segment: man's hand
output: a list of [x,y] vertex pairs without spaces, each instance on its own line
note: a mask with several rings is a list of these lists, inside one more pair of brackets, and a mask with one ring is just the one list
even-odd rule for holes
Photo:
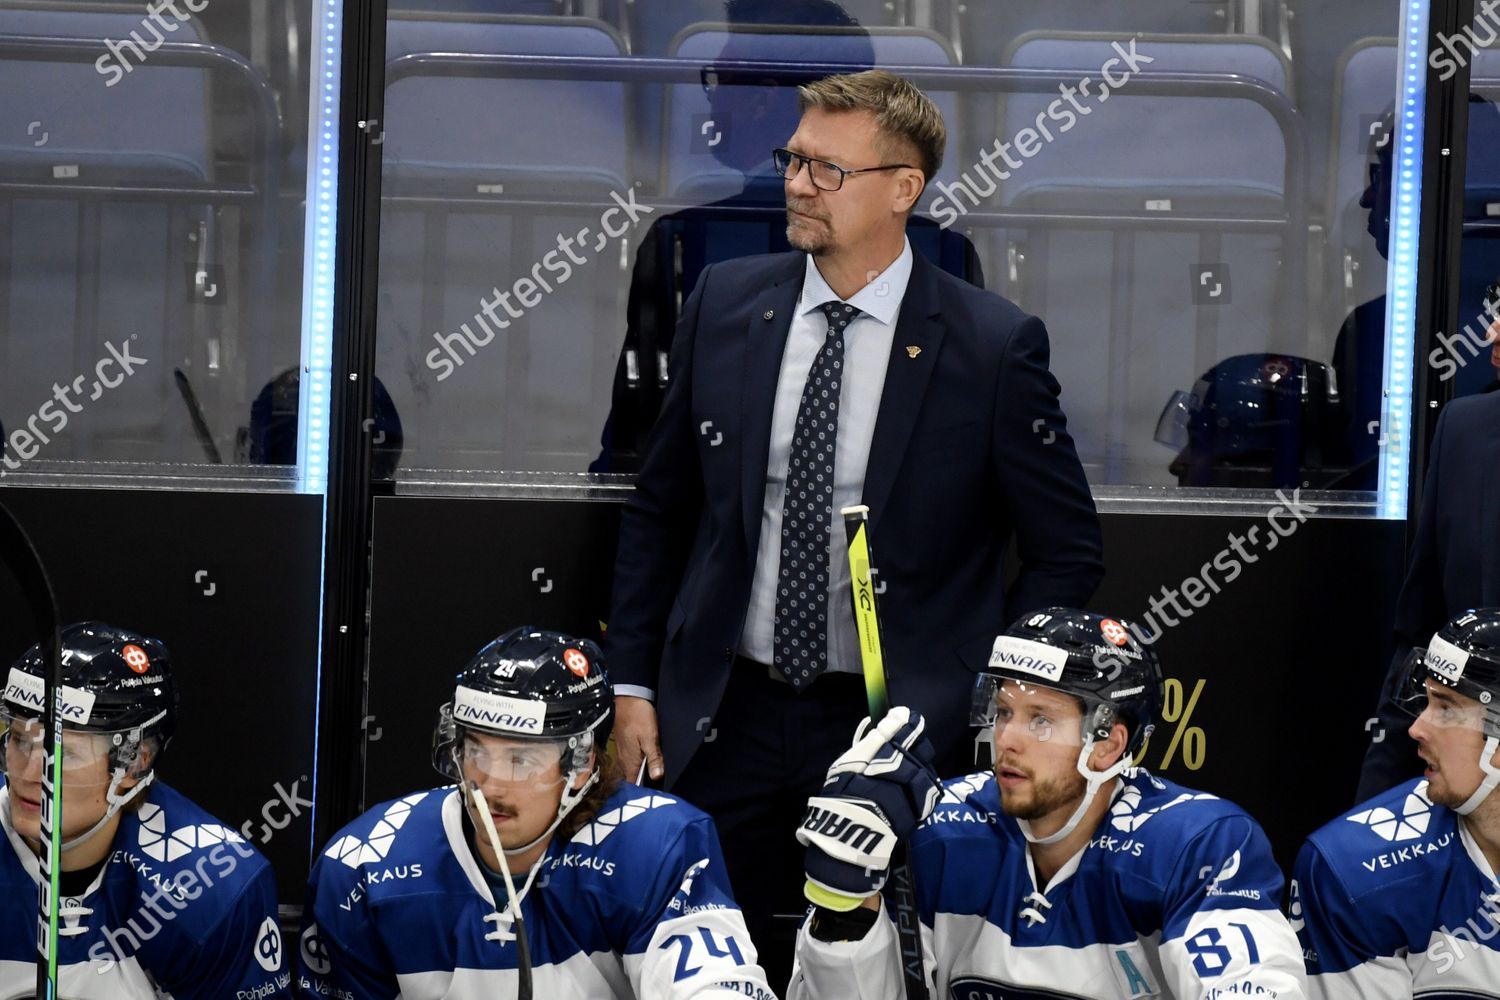
[[633,783],[637,781],[642,760],[646,761],[648,776],[654,780],[660,780],[664,773],[664,761],[660,750],[657,717],[654,706],[649,700],[632,696],[620,695],[615,697],[615,742],[626,780]]
[[898,705],[876,726],[867,718],[857,730],[854,745],[831,765],[822,794],[811,798],[796,838],[808,848],[805,858],[809,899],[835,911],[853,908],[884,886],[895,842],[910,835],[935,806],[942,789],[932,766],[933,750],[923,735],[925,723],[920,715]]

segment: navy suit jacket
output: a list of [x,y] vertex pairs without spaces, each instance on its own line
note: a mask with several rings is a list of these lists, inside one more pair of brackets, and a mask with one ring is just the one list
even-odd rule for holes
[[1411,551],[1409,567],[1398,602],[1395,627],[1396,650],[1385,681],[1378,710],[1379,724],[1365,759],[1357,800],[1361,802],[1420,773],[1421,767],[1407,730],[1413,720],[1391,700],[1404,662],[1412,647],[1424,647],[1442,625],[1465,609],[1500,606],[1500,391],[1454,399],[1441,413],[1431,449],[1416,537]]
[[[969,738],[967,715],[975,674],[986,663],[995,636],[1022,612],[1050,605],[1084,606],[1103,575],[1101,533],[1092,497],[1060,408],[1044,324],[1003,299],[941,271],[917,255],[899,314],[861,498],[870,508],[870,534],[885,587],[880,606],[892,700],[924,712],[940,754],[952,755]],[[805,273],[805,254],[794,252],[723,261],[706,269],[683,310],[671,358],[671,382],[632,497],[623,510],[606,642],[612,682],[655,688],[668,787],[682,771],[717,714],[744,624],[762,517],[774,398],[783,352]],[[1015,536],[1020,573],[1007,593],[1002,570],[1004,552]]]

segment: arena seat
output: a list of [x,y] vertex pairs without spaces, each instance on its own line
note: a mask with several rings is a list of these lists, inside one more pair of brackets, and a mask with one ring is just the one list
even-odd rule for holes
[[[274,110],[267,101],[257,122],[266,143],[248,164],[216,165],[212,86],[265,86],[248,63],[221,48],[202,53],[199,66],[166,66],[153,47],[161,44],[139,11],[114,4],[0,4],[0,92],[27,98],[0,105],[0,236],[10,247],[0,258],[0,327],[8,333],[4,395],[29,400],[37,387],[87,371],[105,354],[105,344],[133,335],[132,350],[156,361],[78,415],[49,456],[187,461],[201,456],[187,416],[162,402],[174,398],[170,359],[199,358],[219,331],[209,332],[205,308],[238,307],[256,341],[265,339],[256,321],[269,290],[274,244],[271,204],[277,161]],[[172,199],[130,192],[144,188],[187,189],[210,186],[232,192],[243,209],[241,245],[221,247],[213,205],[224,200],[218,196]],[[117,54],[30,57],[48,44],[40,38],[118,43]],[[159,33],[168,43],[206,42],[200,23],[191,19]],[[212,283],[216,303],[189,283],[222,267],[231,288]]]
[[[450,182],[465,193],[473,193],[477,184],[517,184],[535,193],[546,193],[554,183],[603,190],[623,188],[627,182],[626,136],[619,125],[626,120],[626,83],[515,79],[418,74],[402,76],[388,83],[386,101],[385,175],[399,186],[414,181],[427,185]],[[423,53],[453,53],[623,56],[622,40],[606,23],[584,19],[505,15],[478,17],[397,13],[387,21],[387,63]],[[544,108],[552,120],[568,127],[538,128],[537,113]]]
[[[1385,140],[1382,123],[1392,111],[1398,60],[1395,38],[1368,38],[1355,43],[1340,57],[1328,184],[1330,212],[1328,281],[1342,293],[1331,297],[1330,321],[1386,294],[1387,265],[1368,230],[1370,209],[1359,204],[1376,158],[1376,144]],[[1500,49],[1478,51],[1473,64],[1464,190],[1464,232],[1460,283],[1460,323],[1474,324],[1482,309],[1484,288],[1500,274],[1500,233],[1500,114],[1493,103],[1500,99]],[[1459,375],[1461,392],[1475,390],[1490,379],[1482,366],[1467,366]]]
[[[683,30],[700,23],[720,23],[726,20],[726,6],[724,0],[631,0],[624,4],[625,23],[632,50],[641,55],[662,56],[672,53]],[[838,6],[863,27],[912,26],[911,0],[837,0]]]
[[[1379,3],[1349,4],[1280,0],[1283,40],[1291,62],[1294,85],[1298,98],[1298,109],[1306,118],[1309,137],[1323,137],[1338,128],[1338,97],[1344,81],[1344,58],[1365,38],[1394,36],[1399,29],[1400,5]],[[1323,204],[1321,181],[1328,169],[1339,169],[1324,158],[1335,153],[1325,142],[1315,140],[1310,147],[1309,174],[1320,182],[1315,192],[1315,209],[1334,225],[1338,204]],[[1394,66],[1384,82],[1383,111],[1394,98],[1396,80]]]
[[1337,324],[1355,306],[1386,293],[1386,263],[1366,229],[1369,211],[1358,204],[1368,184],[1377,144],[1386,140],[1380,125],[1383,119],[1393,108],[1398,61],[1395,38],[1365,38],[1353,44],[1338,59],[1333,105],[1325,199],[1327,215],[1327,290],[1324,297],[1326,325]]
[[1066,31],[1108,32],[1121,39],[1140,33],[1225,33],[1231,30],[1239,0],[1163,3],[1152,0],[1049,0],[1045,4],[1022,0],[995,0],[960,3],[956,0],[937,0],[940,24],[956,24],[956,30],[963,43],[963,58],[966,63],[981,65],[1004,64],[1013,41],[1028,32],[1041,31],[1052,33]]
[[[694,128],[722,112],[699,85],[673,85],[666,96],[666,141],[661,188],[674,196],[703,201],[738,193],[746,175],[774,185],[774,200],[781,200],[780,181],[771,169],[770,151],[791,137],[799,118],[793,87],[733,85],[724,88],[732,113],[744,109],[739,118],[716,130],[721,144],[712,146]],[[720,59],[766,61],[791,64],[814,63],[848,64],[851,70],[895,65],[946,66],[956,62],[951,49],[937,33],[918,29],[888,28],[852,29],[700,24],[684,31],[670,55],[710,66]],[[950,155],[965,147],[964,128],[955,94],[928,89],[948,123]],[[946,165],[939,178],[952,179],[953,171]]]
[[[1281,126],[1267,109],[1251,101],[1186,92],[1179,96],[1132,96],[1128,82],[1067,132],[1060,132],[998,187],[997,203],[1008,211],[1146,217],[1152,224],[1035,225],[1002,230],[992,258],[1012,262],[1012,293],[1027,310],[1046,316],[1052,334],[1053,368],[1069,391],[1066,407],[1079,431],[1078,447],[1097,484],[1170,482],[1166,464],[1152,441],[1162,399],[1227,354],[1263,349],[1300,354],[1308,331],[1295,306],[1306,293],[1304,266],[1282,271],[1283,254],[1305,261],[1306,229],[1285,239],[1281,233],[1236,231],[1235,219],[1281,220],[1292,208],[1284,182],[1288,155]],[[1171,71],[1249,76],[1286,95],[1289,75],[1283,55],[1264,39],[1250,36],[1141,35],[1137,51],[1155,60],[1140,72]],[[1099,81],[1101,67],[1114,53],[1111,33],[1035,32],[1015,40],[1005,62],[1016,67],[1066,69]],[[1006,96],[998,132],[1010,138],[1043,115],[1056,94]]]
[[[384,184],[379,315],[381,356],[414,367],[436,347],[433,333],[455,334],[463,325],[483,337],[473,317],[493,288],[507,289],[557,246],[557,238],[589,226],[596,234],[611,193],[631,190],[626,82],[507,79],[502,71],[482,76],[404,75],[398,70],[423,53],[451,53],[622,56],[624,43],[608,24],[583,18],[396,14],[388,22]],[[591,235],[569,284],[549,295],[490,342],[478,347],[435,393],[431,371],[381,371],[406,428],[406,467],[575,468],[602,421],[628,274],[619,240],[596,246]]]
[[391,0],[388,9],[390,15],[403,13],[440,14],[446,13],[469,14],[515,14],[545,16],[562,16],[570,14],[570,0]]

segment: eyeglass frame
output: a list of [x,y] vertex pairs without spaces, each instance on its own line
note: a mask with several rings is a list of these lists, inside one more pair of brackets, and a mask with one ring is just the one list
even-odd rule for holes
[[[791,180],[799,173],[803,166],[818,163],[831,168],[839,172],[839,186],[828,188],[818,185],[809,172],[810,183],[820,191],[835,192],[840,191],[845,181],[849,176],[895,169],[919,169],[912,165],[903,163],[885,165],[868,168],[848,169],[830,161],[804,156],[784,147],[780,147],[772,150],[772,166],[784,180]],[[777,165],[778,154],[784,154],[789,157],[788,168],[792,160],[798,162],[797,170],[789,173],[782,171]]]

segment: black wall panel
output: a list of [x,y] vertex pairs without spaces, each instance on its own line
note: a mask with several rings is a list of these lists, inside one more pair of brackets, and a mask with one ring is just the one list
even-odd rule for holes
[[[164,639],[171,651],[182,703],[176,736],[163,758],[159,776],[257,844],[275,864],[282,903],[299,904],[305,887],[310,840],[317,649],[321,498],[297,495],[127,490],[5,488],[0,498],[31,534],[52,579],[64,621],[98,619]],[[24,614],[0,615],[0,662],[5,668],[35,640]],[[15,581],[0,567],[0,608],[19,608]]]
[[[1093,603],[1094,610],[1142,619],[1163,587],[1176,587],[1228,548],[1227,534],[1260,526],[1235,579],[1211,570],[1221,588],[1183,616],[1155,644],[1176,693],[1171,720],[1163,718],[1142,763],[1177,781],[1237,800],[1264,823],[1285,869],[1308,832],[1351,804],[1360,760],[1370,735],[1364,731],[1390,654],[1390,624],[1403,567],[1403,522],[1313,518],[1270,547],[1271,528],[1261,516],[1104,515],[1108,574]],[[376,501],[365,794],[367,805],[439,782],[429,763],[431,732],[437,708],[450,695],[452,675],[479,646],[510,625],[528,623],[594,635],[605,612],[618,518],[617,503],[383,497]],[[1160,768],[1176,735],[1173,761]]]

